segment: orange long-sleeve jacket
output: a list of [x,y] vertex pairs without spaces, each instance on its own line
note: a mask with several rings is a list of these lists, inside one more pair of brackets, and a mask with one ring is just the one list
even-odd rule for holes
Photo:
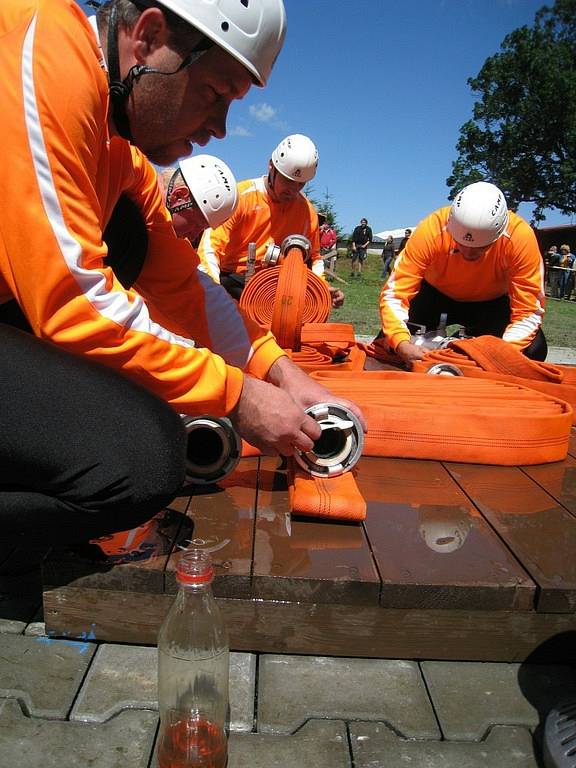
[[238,183],[239,203],[234,215],[216,229],[206,229],[199,245],[200,270],[210,275],[218,283],[220,279],[220,273],[244,273],[246,269],[248,243],[256,243],[256,271],[260,268],[269,244],[280,245],[287,236],[295,234],[303,235],[309,239],[311,244],[311,269],[318,277],[324,274],[324,266],[320,251],[318,217],[312,205],[301,192],[292,202],[276,203],[270,198],[266,185],[266,176],[242,181]]
[[509,294],[511,307],[511,320],[502,338],[521,349],[529,345],[541,325],[545,304],[543,264],[535,235],[528,223],[515,213],[510,212],[507,231],[491,245],[477,261],[466,261],[458,251],[458,245],[445,228],[450,208],[446,206],[432,213],[420,223],[397,258],[393,271],[381,291],[379,304],[383,331],[392,348],[396,349],[401,342],[410,340],[410,333],[406,325],[411,301],[417,294],[423,279],[442,293],[457,301],[470,302],[490,300]]
[[[109,132],[108,82],[95,30],[74,0],[2,0],[0,7],[0,61],[3,83],[0,93],[0,111],[4,115],[0,151],[0,303],[15,297],[36,334],[69,350],[124,372],[184,413],[228,414],[240,398],[244,370],[262,378],[282,352],[271,336],[240,316],[234,302],[212,281],[200,274],[189,242],[177,239],[161,197],[154,169],[128,142]],[[139,205],[148,228],[149,246],[143,269],[134,290],[125,290],[102,261],[108,252],[101,235],[121,193],[125,193]]]

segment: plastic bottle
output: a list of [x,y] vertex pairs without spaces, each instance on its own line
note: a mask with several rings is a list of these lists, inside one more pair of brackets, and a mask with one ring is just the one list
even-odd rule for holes
[[227,761],[227,739],[229,654],[227,632],[219,609],[214,599],[211,585],[214,574],[209,555],[201,550],[191,550],[183,554],[177,566],[178,594],[160,630],[158,641],[158,688],[160,727],[158,742],[158,768],[225,768]]

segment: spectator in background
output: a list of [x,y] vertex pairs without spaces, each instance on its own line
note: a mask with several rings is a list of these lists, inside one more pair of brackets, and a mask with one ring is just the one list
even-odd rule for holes
[[399,245],[397,253],[400,253],[405,247],[408,241],[412,234],[412,230],[408,228],[405,231],[404,237],[402,239]]
[[320,252],[324,260],[325,268],[330,270],[334,274],[336,271],[337,251],[336,247],[337,241],[337,236],[335,231],[330,225],[327,215],[322,212],[318,212],[318,218],[320,226],[319,230],[320,238]]
[[553,244],[546,252],[542,254],[542,256],[544,267],[544,280],[545,286],[550,286],[550,263],[553,259],[553,258],[557,253],[557,247]]
[[385,279],[392,268],[392,266],[396,253],[394,246],[394,239],[392,235],[388,235],[385,240],[381,256],[382,257],[383,265],[381,277]]
[[561,273],[562,278],[561,297],[565,300],[569,300],[574,287],[574,269],[575,255],[572,253],[568,244],[564,244],[560,246],[560,257],[561,255],[560,265],[563,269]]
[[355,227],[352,237],[352,252],[351,257],[352,261],[350,277],[356,276],[361,277],[363,264],[367,257],[367,250],[373,238],[372,230],[368,225],[367,218],[362,218],[359,225]]
[[547,259],[547,270],[549,283],[550,295],[553,298],[561,298],[561,294],[562,278],[563,272],[560,268],[561,256],[556,246],[551,246],[547,254],[547,258],[545,261],[545,268]]

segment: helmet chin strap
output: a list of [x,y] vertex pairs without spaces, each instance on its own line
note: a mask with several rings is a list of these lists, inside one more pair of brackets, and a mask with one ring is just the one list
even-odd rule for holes
[[167,72],[140,64],[132,66],[125,78],[121,80],[120,72],[117,29],[118,25],[116,4],[112,4],[110,13],[107,32],[107,46],[109,81],[109,93],[114,123],[119,134],[125,139],[133,143],[133,138],[129,120],[126,109],[126,104],[135,84],[143,74],[155,74],[167,76],[175,75],[195,62],[214,44],[210,39],[203,37],[190,53],[183,60],[176,70]]

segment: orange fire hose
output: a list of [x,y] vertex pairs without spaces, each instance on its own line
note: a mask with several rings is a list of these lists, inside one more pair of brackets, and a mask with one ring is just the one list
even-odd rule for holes
[[470,379],[463,377],[435,377],[424,374],[387,371],[344,372],[321,370],[310,375],[337,395],[350,398],[362,407],[368,423],[363,455],[507,465],[537,464],[563,460],[567,454],[573,412],[571,406],[563,400],[509,382]]
[[366,516],[366,503],[351,472],[333,478],[316,478],[308,475],[290,461],[289,484],[289,499],[292,513],[303,516],[327,518],[335,520],[360,521],[364,520]]
[[529,388],[566,401],[576,410],[576,367],[558,365],[530,360],[512,345],[496,337],[482,336],[471,339],[453,340],[448,347],[427,352],[421,361],[416,361],[413,366],[414,371],[427,372],[432,366],[443,363],[455,365],[465,377],[503,381]]
[[353,325],[326,322],[331,310],[331,297],[328,285],[306,267],[299,245],[288,248],[281,265],[260,271],[249,281],[241,296],[240,305],[244,312],[263,327],[272,330],[279,344],[299,367],[308,372],[336,363],[345,370],[360,370],[364,367],[365,353],[356,346]]
[[[247,315],[260,325],[268,329],[272,327],[275,304],[277,297],[286,308],[293,303],[293,297],[296,292],[304,295],[301,323],[322,323],[326,321],[331,311],[331,296],[327,283],[306,268],[299,248],[295,247],[289,249],[281,265],[260,270],[247,284],[240,298],[240,306]],[[294,276],[293,262],[300,263],[305,269],[304,277],[300,279],[296,275],[293,286],[289,286],[287,293],[283,294],[279,291],[280,273],[288,261],[291,256],[290,274]],[[297,296],[297,304],[302,303],[302,299]]]

